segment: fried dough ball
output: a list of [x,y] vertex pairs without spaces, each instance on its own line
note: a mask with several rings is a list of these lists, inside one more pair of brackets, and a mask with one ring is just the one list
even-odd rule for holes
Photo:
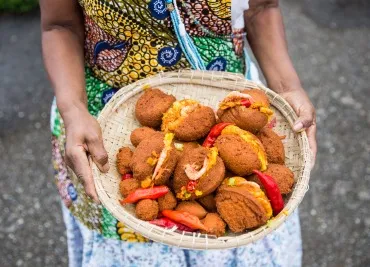
[[183,201],[178,204],[176,208],[177,211],[184,211],[196,216],[200,219],[202,219],[206,216],[207,212],[200,204],[195,201]]
[[153,220],[157,218],[159,211],[158,204],[155,200],[147,199],[143,199],[145,200],[140,200],[136,205],[135,211],[138,218],[145,221],[149,221]]
[[131,178],[129,179],[121,180],[119,187],[120,192],[122,195],[122,196],[126,197],[131,193],[133,192],[140,187],[139,181],[133,178]]
[[202,222],[205,226],[207,229],[207,231],[202,231],[200,232],[205,233],[219,237],[224,235],[226,230],[226,225],[225,223],[220,216],[216,213],[208,213],[204,219],[203,218]]
[[218,212],[222,218],[233,232],[237,233],[245,231],[246,229],[250,229],[258,227],[266,223],[268,219],[272,216],[272,210],[269,201],[257,184],[250,182],[242,186],[235,187],[233,186],[221,185],[215,198]]
[[[239,127],[250,132],[255,133],[262,129],[266,125],[268,121],[268,116],[256,108],[251,107],[247,108],[244,106],[237,106],[224,110],[218,109],[217,114],[221,122],[228,122],[235,123]],[[240,93],[248,94],[252,97],[254,101],[264,106],[265,107],[269,107],[269,101],[266,95],[263,91],[256,89],[249,90],[245,90]]]
[[[165,135],[160,132],[156,132],[154,135],[141,141],[134,152],[131,161],[131,169],[133,173],[133,177],[137,179],[141,182],[147,179],[151,179],[156,166],[149,158],[153,159],[153,158],[157,159],[161,153],[165,146],[164,143],[164,139]],[[165,161],[161,168],[158,177],[153,181],[154,185],[163,185],[167,183],[176,165],[177,161],[177,155],[173,144],[171,144],[172,149],[169,151]],[[151,184],[150,185],[144,187],[150,186]]]
[[119,151],[116,156],[116,164],[118,172],[122,175],[124,175],[131,172],[130,164],[133,153],[129,147],[123,147],[119,149]]
[[[176,194],[176,197],[185,200],[193,200],[198,198],[203,197],[214,192],[221,183],[224,178],[225,172],[225,166],[221,158],[217,155],[216,161],[213,167],[206,172],[205,176],[202,176],[198,181],[194,191],[186,193],[189,197],[180,197],[182,194],[182,188],[186,187],[190,180],[185,171],[186,166],[196,166],[196,168],[200,169],[203,167],[204,161],[207,156],[209,151],[205,148],[201,146],[197,148],[190,150],[181,157],[175,169],[173,181],[173,188]],[[197,194],[198,191],[201,194]]]
[[159,211],[168,210],[174,210],[177,205],[177,201],[174,195],[170,190],[167,194],[159,198],[158,201]]
[[142,127],[138,128],[133,131],[132,132],[130,136],[130,140],[132,144],[136,147],[138,146],[141,141],[154,135],[157,132],[153,129],[148,127]]
[[[281,193],[282,194],[289,194],[292,190],[295,181],[294,178],[294,174],[290,169],[283,165],[273,164],[269,164],[267,170],[263,172],[263,173],[268,175],[274,178],[275,182],[276,182]],[[249,180],[255,182],[260,185],[261,189],[264,190],[263,186],[257,176],[256,174],[249,176],[248,177]]]
[[185,118],[182,121],[179,125],[174,131],[176,138],[183,141],[194,141],[202,138],[206,136],[212,127],[216,122],[215,114],[213,110],[209,107],[205,106],[201,106],[200,108],[192,112]]
[[198,199],[196,200],[209,212],[215,212],[217,210],[216,205],[216,204],[213,193],[212,195],[211,193],[210,195],[208,195]]
[[162,121],[163,114],[171,107],[172,103],[176,101],[175,97],[167,94],[158,89],[147,89],[144,93],[138,100],[135,107],[135,113],[136,117],[140,123],[144,126],[152,127],[153,128],[157,128],[161,125]]
[[223,134],[217,138],[215,145],[218,148],[220,157],[222,158],[227,168],[237,175],[242,176],[252,174],[255,169],[259,170],[262,165],[257,153],[256,153],[251,144],[243,140],[240,136],[228,134]]
[[285,153],[283,144],[280,137],[271,129],[267,127],[264,127],[257,135],[264,147],[267,157],[269,163],[284,164],[285,162]]

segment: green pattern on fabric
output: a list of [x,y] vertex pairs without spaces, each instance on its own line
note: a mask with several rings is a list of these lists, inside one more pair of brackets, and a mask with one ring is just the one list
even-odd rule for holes
[[225,58],[227,62],[226,71],[230,72],[239,73],[244,73],[244,61],[242,57],[238,57],[234,52],[232,42],[218,38],[202,37],[192,37],[193,40],[198,49],[199,52],[206,66],[214,59],[221,56],[221,57]]
[[59,112],[56,105],[53,105],[53,108],[51,113],[52,127],[52,134],[57,137],[59,137],[60,136],[62,131],[61,128],[61,124],[62,124],[61,120],[62,120]]
[[104,82],[98,79],[93,76],[93,72],[87,67],[85,67],[86,90],[88,101],[88,109],[89,111],[93,116],[97,116],[102,109],[103,109],[104,105],[102,102],[102,96],[103,92],[112,88],[112,87],[108,85]]
[[118,221],[115,219],[107,209],[103,207],[102,210],[102,233],[104,237],[112,238],[113,239],[120,240],[120,236],[118,235],[116,225]]

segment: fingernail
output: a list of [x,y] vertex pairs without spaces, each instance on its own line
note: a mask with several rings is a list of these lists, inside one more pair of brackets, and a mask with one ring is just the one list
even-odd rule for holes
[[298,122],[294,124],[293,129],[293,130],[297,132],[303,129],[303,123],[302,122]]

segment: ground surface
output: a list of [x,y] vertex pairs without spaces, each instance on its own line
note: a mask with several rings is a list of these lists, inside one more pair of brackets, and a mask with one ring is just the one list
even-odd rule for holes
[[[302,1],[284,0],[282,4],[291,54],[304,85],[317,108],[319,152],[309,191],[300,207],[304,245],[304,266],[370,266],[370,215],[369,211],[370,203],[370,140],[369,136],[370,124],[370,47],[369,8],[368,1]],[[37,12],[22,17],[0,16],[0,203],[1,211],[0,220],[0,266],[67,266],[66,239],[56,189],[52,181],[52,170],[50,162],[49,108],[52,97],[52,93],[43,70],[40,49],[39,17]]]

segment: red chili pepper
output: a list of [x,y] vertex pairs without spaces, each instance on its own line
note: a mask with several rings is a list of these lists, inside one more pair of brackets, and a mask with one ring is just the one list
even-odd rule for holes
[[230,125],[233,125],[233,123],[223,122],[221,123],[219,123],[214,126],[213,126],[205,140],[202,145],[203,147],[207,147],[209,148],[213,146],[217,138],[221,133],[224,128]]
[[140,200],[145,199],[156,199],[163,196],[169,192],[169,188],[166,186],[153,186],[155,187],[147,188],[140,188],[129,194],[125,199],[119,201],[123,205],[129,203],[135,203]]
[[182,224],[195,230],[199,229],[207,231],[207,229],[204,224],[200,221],[198,217],[189,213],[184,211],[168,210],[163,210],[162,213],[164,216],[174,221]]
[[186,188],[186,189],[188,192],[192,192],[195,191],[196,185],[197,185],[197,181],[190,180],[187,185]]
[[246,98],[247,99],[242,99],[241,102],[242,105],[248,108],[248,107],[252,106],[250,105],[252,104],[250,99]]
[[182,224],[175,222],[170,219],[166,217],[162,217],[164,218],[157,219],[150,221],[150,223],[161,227],[168,228],[172,228],[176,226],[178,230],[183,231],[189,232],[193,232],[195,230],[191,228]]
[[131,173],[127,173],[123,175],[122,176],[122,180],[125,180],[133,178],[133,174]]
[[276,216],[279,212],[283,210],[284,206],[284,202],[280,191],[277,184],[274,179],[274,178],[257,170],[252,171],[257,175],[263,186],[265,188],[266,194],[270,201],[274,216]]

